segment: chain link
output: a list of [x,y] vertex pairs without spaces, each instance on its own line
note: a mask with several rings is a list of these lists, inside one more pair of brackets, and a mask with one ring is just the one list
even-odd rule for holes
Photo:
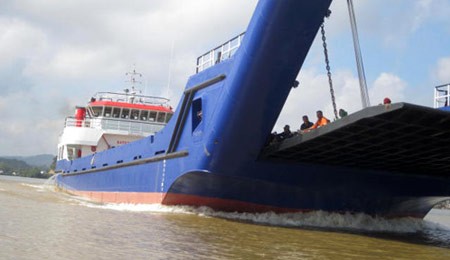
[[325,60],[327,73],[330,89],[330,91],[332,102],[335,118],[336,119],[338,119],[338,115],[334,92],[332,79],[331,74],[331,69],[330,69],[328,53],[326,39],[324,25],[323,23],[321,26],[321,31],[323,44]]

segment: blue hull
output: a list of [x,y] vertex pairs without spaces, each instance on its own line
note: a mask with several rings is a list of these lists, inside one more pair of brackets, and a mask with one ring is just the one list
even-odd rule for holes
[[[142,203],[185,204],[199,206],[206,205],[220,210],[253,212],[271,210],[279,212],[321,210],[337,212],[362,212],[374,215],[423,217],[435,204],[450,197],[450,179],[441,177],[414,175],[314,164],[263,162],[259,157],[267,138],[275,123],[332,0],[301,1],[297,0],[261,0],[258,4],[245,36],[244,42],[233,57],[193,76],[188,80],[185,93],[172,119],[165,128],[153,137],[144,139],[90,156],[71,161],[58,161],[57,170],[61,171],[56,180],[59,187],[70,192],[89,196],[100,201]],[[196,118],[199,106],[203,115],[200,121]]]
[[[141,193],[162,193],[161,200],[150,202],[172,205],[208,206],[218,210],[248,212],[262,212],[266,211],[287,212],[321,210],[333,212],[362,212],[367,214],[391,217],[406,216],[423,218],[435,204],[450,198],[441,196],[449,193],[450,181],[440,178],[421,176],[407,176],[397,174],[356,170],[316,165],[280,165],[264,162],[254,164],[240,174],[221,174],[204,171],[193,171],[181,174],[174,174],[170,171],[164,172],[163,167],[164,162],[127,167],[120,169],[73,175],[58,175],[57,180],[60,187],[70,192],[81,191],[124,193],[134,192]],[[166,167],[173,163],[184,159],[174,159],[166,162]],[[140,200],[127,202],[139,204]]]

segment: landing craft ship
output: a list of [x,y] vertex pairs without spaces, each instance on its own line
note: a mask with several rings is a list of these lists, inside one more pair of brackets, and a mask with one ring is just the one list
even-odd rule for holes
[[[260,0],[246,32],[199,57],[195,74],[189,78],[181,100],[173,115],[169,109],[153,104],[149,107],[97,99],[89,104],[92,111],[89,118],[77,117],[74,125],[66,123],[65,132],[76,131],[97,125],[102,130],[92,134],[93,138],[75,140],[68,138],[59,145],[56,183],[59,188],[73,194],[85,196],[97,201],[119,203],[160,203],[168,205],[208,206],[216,210],[251,212],[294,212],[320,210],[332,212],[357,212],[382,216],[409,216],[421,218],[437,203],[450,199],[450,170],[448,166],[450,141],[450,112],[404,103],[369,107],[318,129],[286,140],[274,145],[266,146],[266,141],[279,115],[316,34],[331,4],[331,0]],[[149,125],[143,138],[120,146],[111,144],[120,138],[106,137],[109,127],[107,117],[114,114],[115,105],[120,105],[121,109],[140,110],[136,120],[143,128],[152,112],[157,112],[155,123],[160,112],[166,116],[155,129],[154,123]],[[131,122],[127,122],[130,135],[134,126]],[[97,140],[81,144],[81,140]]]

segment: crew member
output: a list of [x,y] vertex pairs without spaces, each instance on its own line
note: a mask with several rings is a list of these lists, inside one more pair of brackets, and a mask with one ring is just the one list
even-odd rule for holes
[[284,131],[278,135],[277,136],[277,140],[280,141],[284,140],[285,139],[289,138],[293,136],[292,132],[290,131],[290,127],[289,125],[285,125],[284,127]]
[[328,124],[331,121],[324,117],[322,111],[318,110],[316,113],[318,119],[317,120],[315,124],[311,127],[308,129],[315,129],[319,127],[321,127]]
[[303,122],[300,127],[300,130],[303,131],[313,126],[313,123],[309,121],[309,119],[307,115],[305,115],[302,117],[303,121]]

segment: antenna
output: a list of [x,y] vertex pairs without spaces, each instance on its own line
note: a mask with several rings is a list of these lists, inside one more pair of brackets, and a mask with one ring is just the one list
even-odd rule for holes
[[169,65],[168,79],[167,86],[167,94],[169,94],[170,90],[171,81],[172,65],[174,53],[175,40],[173,38],[172,42],[170,58]]
[[[167,85],[167,97],[169,97],[170,93],[171,80],[171,76],[173,67],[173,60],[174,56],[175,42],[179,36],[179,31],[174,31],[176,32],[172,34],[172,40],[170,56],[168,72]],[[185,7],[186,1],[184,1],[180,0],[181,10],[181,15],[178,17],[181,22],[183,22],[185,17]]]

